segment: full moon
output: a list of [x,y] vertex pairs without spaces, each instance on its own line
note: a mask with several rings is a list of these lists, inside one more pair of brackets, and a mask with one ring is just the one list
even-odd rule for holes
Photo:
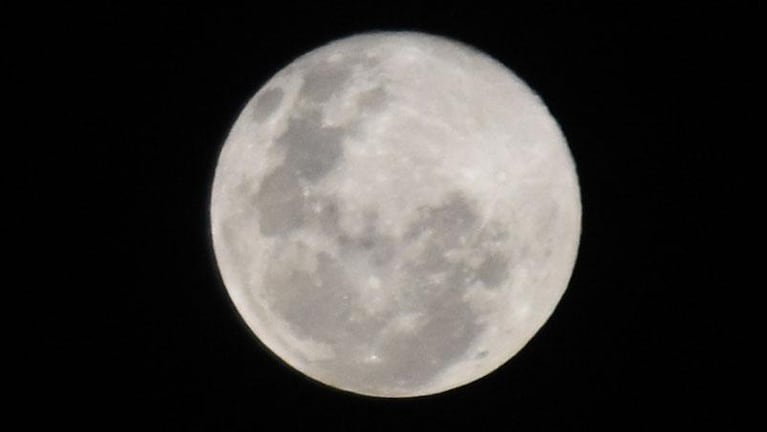
[[350,392],[379,397],[414,397],[447,391],[488,375],[519,352],[550,317],[566,288],[576,259],[581,227],[580,195],[574,162],[563,134],[539,96],[505,66],[473,47],[442,37],[410,32],[385,32],[358,35],[335,41],[301,56],[272,77],[243,108],[220,151],[212,188],[210,215],[213,246],[222,280],[239,314],[261,342],[287,364],[316,381]]

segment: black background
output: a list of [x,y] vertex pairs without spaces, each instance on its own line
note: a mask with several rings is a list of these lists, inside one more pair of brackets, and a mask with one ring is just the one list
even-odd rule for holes
[[[438,430],[454,427],[470,430],[648,430],[720,423],[730,427],[741,418],[729,409],[738,392],[732,358],[739,341],[724,317],[740,282],[738,274],[720,277],[729,257],[719,254],[728,236],[721,227],[735,210],[742,173],[740,157],[754,140],[742,125],[758,120],[746,103],[756,82],[747,60],[755,56],[757,8],[584,7],[543,2],[534,8],[453,4],[336,2],[325,4],[282,1],[272,9],[254,2],[249,8],[181,4],[141,8],[107,3],[52,11],[19,27],[20,34],[41,36],[36,43],[14,45],[28,63],[35,62],[46,113],[62,124],[56,140],[34,160],[57,174],[52,187],[29,189],[33,201],[51,189],[70,191],[53,206],[62,237],[56,255],[66,260],[38,321],[42,328],[31,339],[45,349],[31,399],[57,422],[94,422],[108,430],[134,423],[147,430]],[[577,163],[583,202],[583,230],[579,255],[569,288],[549,322],[513,360],[482,380],[443,394],[408,400],[364,398],[325,387],[284,366],[258,343],[234,311],[218,274],[210,243],[207,214],[210,188],[218,151],[240,109],[265,81],[296,57],[334,39],[369,30],[415,30],[447,36],[475,46],[511,68],[541,95],[563,130]]]

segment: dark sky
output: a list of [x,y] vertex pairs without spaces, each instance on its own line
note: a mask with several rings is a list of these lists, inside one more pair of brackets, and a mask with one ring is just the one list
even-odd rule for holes
[[[723,278],[719,272],[731,257],[719,256],[727,237],[722,229],[737,201],[740,156],[751,138],[741,124],[758,120],[745,104],[756,82],[746,60],[755,55],[757,6],[735,9],[645,7],[587,8],[543,2],[535,8],[483,6],[476,2],[429,6],[414,1],[403,5],[280,1],[275,9],[185,5],[140,7],[102,2],[95,6],[48,11],[43,22],[30,21],[26,35],[39,25],[41,39],[27,48],[14,44],[27,60],[39,61],[44,89],[57,104],[55,117],[84,138],[64,134],[41,159],[62,172],[58,180],[79,193],[58,205],[66,249],[60,253],[79,262],[66,267],[39,324],[49,330],[34,336],[48,359],[37,402],[52,407],[61,424],[84,421],[109,429],[134,423],[146,430],[415,430],[575,430],[649,430],[736,421],[727,411],[735,391],[730,347],[738,344],[737,334],[722,323],[739,276]],[[297,56],[337,38],[368,30],[415,30],[446,36],[478,47],[511,68],[541,95],[563,130],[577,164],[583,201],[583,230],[580,251],[570,286],[551,320],[513,360],[485,379],[449,393],[412,400],[389,400],[361,397],[322,387],[281,364],[261,347],[237,316],[218,277],[208,235],[208,195],[218,151],[239,110],[267,79]],[[81,229],[95,235],[94,244],[80,238]],[[73,161],[62,169],[58,157]]]

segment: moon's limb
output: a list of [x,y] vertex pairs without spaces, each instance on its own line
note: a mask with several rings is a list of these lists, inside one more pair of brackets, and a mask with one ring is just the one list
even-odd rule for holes
[[211,203],[213,243],[224,283],[242,317],[269,349],[301,372],[328,385],[363,394],[392,397],[431,394],[466,384],[493,371],[520,350],[549,317],[566,287],[574,264],[580,232],[580,200],[574,164],[559,128],[540,99],[508,69],[478,51],[446,39],[414,33],[375,33],[347,38],[312,51],[282,70],[254,96],[234,125],[218,159]]

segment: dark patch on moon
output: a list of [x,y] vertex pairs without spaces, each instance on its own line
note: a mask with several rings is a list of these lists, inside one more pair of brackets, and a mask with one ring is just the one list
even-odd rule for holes
[[285,233],[301,226],[304,220],[304,201],[300,184],[297,177],[289,170],[282,165],[265,177],[253,199],[253,203],[258,211],[259,217],[258,221],[261,233],[267,236],[272,236]]
[[385,89],[381,86],[379,86],[360,94],[357,100],[357,105],[362,111],[369,112],[375,112],[380,110],[386,106],[389,96]]
[[[344,128],[327,126],[322,124],[322,111],[316,108],[306,107],[289,118],[286,130],[275,139],[276,147],[284,150],[284,161],[263,180],[253,201],[259,212],[261,233],[268,236],[285,234],[305,225],[306,221],[318,218],[323,231],[328,234],[332,231],[338,231],[337,207],[321,207],[318,214],[314,209],[315,204],[303,197],[301,186],[310,186],[331,172],[343,159],[343,142],[346,136],[354,130],[354,124]],[[322,62],[310,68],[305,74],[300,96],[316,102],[325,102],[349,79],[355,59],[351,57],[342,62]],[[284,96],[283,90],[277,87],[263,92],[256,101],[253,110],[254,119],[263,121],[277,109]],[[362,94],[360,102],[371,109],[385,102],[386,94],[381,87]],[[386,252],[378,253],[379,261],[385,260]],[[339,238],[344,234],[336,232],[334,237]],[[370,239],[361,241],[372,246]]]
[[389,236],[377,236],[375,240],[372,243],[372,248],[370,248],[370,262],[375,266],[382,268],[390,263],[395,258],[396,248],[395,238]]
[[420,208],[416,221],[410,226],[406,232],[407,237],[415,238],[425,235],[429,237],[429,241],[433,243],[433,248],[440,249],[446,249],[456,245],[460,242],[460,235],[469,233],[479,219],[470,202],[461,193],[455,192],[449,195],[442,204],[436,207],[427,206]]
[[307,200],[307,212],[313,212],[312,218],[317,224],[319,231],[333,238],[336,237],[340,229],[340,215],[338,206],[334,199],[327,197],[313,197]]
[[284,317],[298,334],[335,344],[342,335],[338,331],[344,328],[351,313],[350,306],[355,293],[350,286],[339,263],[325,252],[317,254],[317,270],[315,274],[288,268],[270,269],[264,277],[265,286],[274,310]]
[[422,251],[416,259],[407,265],[411,277],[418,282],[419,287],[408,294],[414,302],[422,302],[421,295],[424,292],[435,295],[441,295],[464,287],[461,282],[464,278],[460,276],[458,267],[446,257],[446,253],[462,246],[461,239],[470,236],[478,221],[478,217],[469,201],[460,194],[454,193],[447,197],[443,203],[435,207],[424,207],[419,210],[419,215],[406,231],[406,237],[410,242],[422,242]]
[[254,120],[261,122],[268,118],[279,106],[284,96],[284,92],[280,87],[275,87],[261,93],[258,97],[253,108],[253,116]]
[[339,90],[350,77],[352,72],[351,65],[345,62],[332,63],[328,62],[324,62],[313,66],[306,72],[300,94],[304,97],[315,102],[326,102],[335,92]]
[[[485,243],[487,239],[501,240],[507,236],[505,231],[500,231],[492,223],[475,233],[479,218],[470,202],[458,192],[450,195],[443,204],[435,207],[427,207],[420,209],[419,216],[406,232],[411,239],[424,237],[427,245],[421,257],[413,263],[414,272],[420,274],[448,274],[466,282],[472,282],[477,279],[481,280],[486,287],[495,287],[507,279],[510,260],[506,255],[488,248]],[[475,271],[465,264],[459,272],[455,272],[455,264],[447,259],[445,253],[454,249],[475,250],[482,254],[480,266]],[[441,285],[449,286],[450,282]]]
[[[236,268],[241,269],[246,274],[242,275],[241,282],[247,280],[250,267],[248,259],[247,249],[244,244],[241,237],[241,232],[243,231],[242,222],[234,218],[228,218],[221,226],[222,230],[222,234],[224,241],[222,244],[226,247]],[[241,274],[237,273],[238,277]]]
[[477,275],[486,287],[496,287],[506,280],[508,275],[507,272],[511,261],[503,254],[497,252],[486,254],[482,263],[477,270]]
[[325,252],[316,253],[317,268],[314,273],[291,268],[289,263],[272,266],[263,277],[263,282],[268,294],[268,300],[274,311],[287,321],[297,335],[333,345],[336,350],[344,351],[348,345],[364,343],[369,335],[377,333],[384,323],[380,318],[370,317],[359,319],[359,293],[352,285],[343,268],[342,263]]
[[322,126],[320,114],[314,111],[305,116],[291,118],[287,130],[276,139],[276,143],[286,149],[286,155],[284,164],[286,168],[309,181],[317,181],[329,172],[333,167],[337,165],[342,157],[344,132],[341,128]]
[[[285,132],[276,139],[276,144],[285,149],[285,160],[268,175],[263,180],[253,201],[259,212],[259,221],[262,235],[270,236],[284,234],[300,227],[309,219],[317,217],[310,202],[303,196],[303,187],[317,182],[342,161],[344,133],[342,129],[322,126],[319,113],[313,112],[303,117],[298,116],[290,119],[288,127]],[[335,222],[327,218],[338,217],[322,212],[319,216],[325,218],[320,223],[330,228]]]
[[396,240],[393,236],[380,232],[378,225],[379,216],[374,210],[367,210],[364,217],[365,221],[365,228],[360,234],[352,234],[341,229],[339,225],[335,225],[333,230],[327,233],[338,242],[341,247],[341,254],[347,257],[351,256],[362,257],[375,268],[382,270],[394,259],[397,251],[397,245]]
[[[421,308],[427,320],[423,326],[412,332],[405,331],[390,335],[374,345],[374,352],[378,358],[376,362],[359,362],[352,356],[360,347],[371,344],[371,335],[362,333],[342,342],[337,351],[337,358],[323,363],[323,367],[332,370],[334,381],[351,388],[373,391],[398,387],[411,388],[428,383],[432,379],[448,365],[462,356],[481,332],[484,326],[477,324],[477,315],[457,296],[440,297],[435,295]],[[396,319],[396,315],[389,314],[389,319]]]

